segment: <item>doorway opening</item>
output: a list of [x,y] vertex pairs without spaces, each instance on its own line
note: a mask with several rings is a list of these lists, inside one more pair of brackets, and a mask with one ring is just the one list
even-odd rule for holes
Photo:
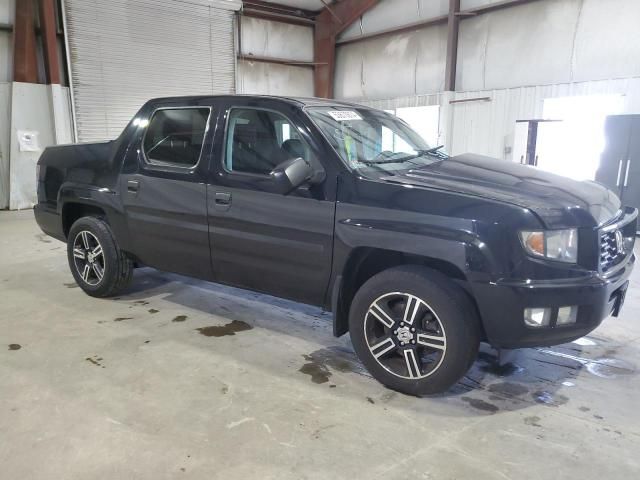
[[544,170],[578,180],[594,180],[605,145],[605,123],[607,116],[622,113],[624,106],[624,97],[620,95],[594,95],[592,96],[581,96],[550,98],[544,100],[543,118],[560,121],[540,123],[537,134],[537,166]]

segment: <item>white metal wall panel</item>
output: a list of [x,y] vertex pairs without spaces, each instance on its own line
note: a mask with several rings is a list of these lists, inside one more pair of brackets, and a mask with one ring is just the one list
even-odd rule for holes
[[178,0],[111,0],[107,2],[96,0],[65,0],[65,12],[77,133],[79,141],[97,141],[115,138],[143,103],[152,98],[165,96],[234,93],[235,83],[234,13],[228,9],[217,8],[206,2],[190,2]]
[[542,118],[545,99],[561,97],[618,94],[624,96],[624,114],[640,114],[640,78],[585,82],[482,91],[459,92],[454,95],[457,100],[483,97],[491,97],[491,102],[474,102],[453,104],[452,154],[471,152],[511,160],[512,155],[511,150],[514,144],[515,120]]
[[291,60],[302,62],[313,62],[314,52],[313,27],[294,25],[249,17],[241,17],[241,43],[242,54],[248,57],[253,55],[258,56]]
[[347,40],[381,32],[386,30],[432,19],[448,14],[449,0],[383,0],[364,14],[359,21],[354,22],[339,36],[339,40]]
[[9,204],[9,191],[10,189],[9,178],[10,164],[9,166],[10,143],[11,107],[11,83],[0,83],[0,209],[8,208]]
[[284,65],[245,60],[238,63],[238,93],[249,94],[278,95],[300,97],[313,97],[313,69],[305,67]]
[[446,55],[446,45],[447,37],[446,24],[386,37],[372,39],[337,47],[336,55],[335,94],[338,99],[381,99],[402,96],[435,93],[443,90]]

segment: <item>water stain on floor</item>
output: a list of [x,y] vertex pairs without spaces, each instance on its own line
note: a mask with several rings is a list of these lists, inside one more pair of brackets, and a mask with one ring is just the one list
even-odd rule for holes
[[347,349],[339,346],[333,346],[317,350],[307,355],[303,356],[308,360],[320,364],[329,369],[344,373],[354,373],[369,377],[371,377],[353,351]]
[[547,391],[537,391],[532,394],[533,400],[537,403],[552,406],[558,406],[566,404],[569,400],[569,398],[563,395],[558,394],[554,395]]
[[103,358],[98,356],[99,355],[94,355],[93,357],[89,357],[85,358],[85,360],[94,365],[103,368],[107,368],[99,362],[103,361]]
[[[536,348],[537,351],[547,355],[559,358],[571,362],[576,362],[572,365],[558,364],[557,365],[578,370],[584,367],[589,373],[602,378],[615,378],[621,375],[630,375],[636,373],[636,367],[629,363],[615,358],[607,357],[602,357],[594,359],[588,358],[582,356],[574,355],[559,351],[542,348]],[[616,352],[615,348],[607,351],[611,353]]]
[[483,400],[469,397],[462,397],[461,399],[466,402],[472,407],[479,410],[493,414],[499,411],[499,407]]
[[499,383],[493,384],[488,387],[488,391],[492,393],[505,395],[514,397],[523,395],[528,393],[528,389],[523,385],[517,383],[509,382],[503,382]]
[[78,284],[74,282],[70,282],[72,283],[64,283],[63,285],[68,288],[78,288]]
[[179,315],[172,319],[172,322],[182,322],[186,321],[188,317],[185,315]]
[[325,365],[314,360],[312,356],[308,355],[302,355],[308,362],[301,366],[299,370],[302,373],[310,376],[313,383],[320,384],[327,383],[332,374],[329,370]]
[[236,320],[222,326],[210,326],[196,329],[199,333],[205,336],[210,337],[219,337],[235,335],[236,333],[244,331],[251,330],[253,327],[245,322]]
[[156,309],[151,308],[153,309],[149,309],[148,312],[148,313],[153,314],[157,313],[160,311]]
[[483,372],[500,377],[507,377],[524,372],[524,368],[514,363],[510,362],[501,365],[497,357],[491,355],[485,352],[479,352],[478,359],[481,364],[479,368]]
[[117,317],[112,321],[116,322],[120,322],[126,320],[130,320],[134,318],[135,317]]
[[541,427],[543,426],[538,423],[541,419],[541,418],[537,416],[529,416],[524,418],[524,424],[532,426],[537,427]]
[[636,368],[628,362],[613,358],[600,358],[586,364],[587,371],[592,374],[602,378],[615,378],[622,375],[630,375],[636,373]]
[[36,235],[35,235],[38,240],[43,243],[52,243],[52,240],[45,234],[38,234]]
[[13,351],[14,351],[18,350],[22,348],[21,345],[17,344],[9,344],[8,346],[8,350]]

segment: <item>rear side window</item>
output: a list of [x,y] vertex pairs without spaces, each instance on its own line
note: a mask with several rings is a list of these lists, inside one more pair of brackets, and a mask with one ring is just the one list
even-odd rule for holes
[[184,167],[188,168],[197,164],[200,157],[206,129],[211,108],[205,107],[197,108],[181,108],[157,110],[151,118],[143,142],[143,147],[148,163]]

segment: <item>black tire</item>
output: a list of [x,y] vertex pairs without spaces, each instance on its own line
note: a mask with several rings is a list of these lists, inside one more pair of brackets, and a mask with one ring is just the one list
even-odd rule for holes
[[[76,282],[87,295],[101,298],[115,295],[128,286],[131,281],[133,273],[133,264],[127,255],[120,250],[109,225],[103,219],[96,217],[83,217],[74,222],[69,232],[67,240],[67,253],[70,268]],[[98,244],[101,248],[102,256],[97,256],[89,264],[88,253],[97,251]],[[84,279],[84,268],[88,268],[88,273]],[[85,255],[85,260],[80,255],[82,250]],[[89,248],[84,248],[88,239]],[[87,236],[82,232],[88,232]],[[101,270],[102,276],[98,275]]]
[[474,305],[463,290],[442,274],[421,266],[401,266],[386,270],[370,278],[357,292],[351,304],[349,318],[350,335],[355,351],[368,370],[376,379],[389,388],[408,394],[418,396],[441,393],[446,391],[463,377],[477,356],[480,339],[479,321]]

